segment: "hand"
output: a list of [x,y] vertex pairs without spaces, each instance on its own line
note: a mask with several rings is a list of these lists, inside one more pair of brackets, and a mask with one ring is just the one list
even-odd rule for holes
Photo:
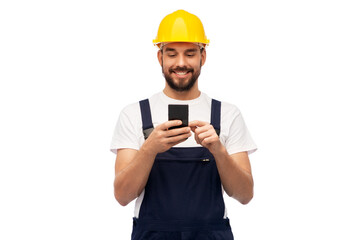
[[196,142],[206,148],[213,154],[217,152],[222,146],[222,145],[218,136],[213,126],[210,124],[206,122],[200,121],[193,121],[189,123],[189,125],[191,129],[195,134],[195,138]]
[[154,129],[145,142],[143,146],[149,151],[155,155],[159,153],[164,152],[176,145],[184,141],[192,135],[189,127],[185,127],[169,130],[167,130],[171,127],[178,126],[183,123],[179,120],[171,120],[173,121],[168,121],[159,125]]

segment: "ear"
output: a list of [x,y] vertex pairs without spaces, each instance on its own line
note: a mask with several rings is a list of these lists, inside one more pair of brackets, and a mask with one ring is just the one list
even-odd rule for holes
[[157,54],[158,60],[160,65],[162,66],[162,51],[160,50],[158,50]]
[[202,62],[201,66],[203,66],[206,60],[206,49],[204,48],[201,54],[201,64]]

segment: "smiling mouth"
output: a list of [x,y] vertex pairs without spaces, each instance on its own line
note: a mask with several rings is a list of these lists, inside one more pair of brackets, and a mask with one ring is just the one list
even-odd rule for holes
[[180,75],[185,75],[189,73],[191,71],[174,71],[175,74]]
[[176,76],[180,78],[184,78],[188,76],[190,72],[191,74],[192,70],[193,69],[174,69],[176,70],[172,70],[172,71]]

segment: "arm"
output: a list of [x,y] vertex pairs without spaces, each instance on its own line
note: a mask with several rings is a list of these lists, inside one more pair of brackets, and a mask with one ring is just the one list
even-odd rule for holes
[[208,148],[215,158],[221,181],[225,191],[229,196],[234,198],[243,204],[247,204],[253,198],[253,181],[250,163],[247,152],[242,152],[234,154],[230,156],[221,142],[212,125],[208,123],[200,121],[192,121],[189,125],[195,134],[195,140],[204,147]]
[[192,135],[188,127],[170,130],[166,130],[173,126],[181,125],[181,121],[168,121],[156,127],[144,143],[139,150],[129,149],[118,149],[117,154],[115,168],[114,193],[116,200],[123,206],[125,206],[141,194],[146,184],[152,167],[156,156],[158,153],[163,152],[175,145],[185,140]]
[[229,196],[234,198],[243,204],[249,203],[253,197],[253,180],[250,163],[247,152],[242,152],[230,155],[227,152],[224,146],[222,144],[222,149],[217,152],[213,154],[216,160],[217,165],[219,173],[224,189]]

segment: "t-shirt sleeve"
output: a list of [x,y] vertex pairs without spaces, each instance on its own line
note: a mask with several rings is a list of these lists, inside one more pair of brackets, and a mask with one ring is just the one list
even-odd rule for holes
[[233,154],[246,151],[250,154],[256,151],[257,147],[251,136],[240,111],[237,107],[233,106],[233,108],[227,113],[232,116],[224,116],[228,121],[229,127],[226,138],[225,142],[225,146],[229,154]]
[[114,131],[110,147],[110,149],[113,153],[117,154],[117,149],[128,148],[139,150],[141,145],[141,137],[143,137],[141,134],[141,127],[138,122],[139,120],[137,115],[138,115],[136,104],[123,109],[120,114],[114,130]]

